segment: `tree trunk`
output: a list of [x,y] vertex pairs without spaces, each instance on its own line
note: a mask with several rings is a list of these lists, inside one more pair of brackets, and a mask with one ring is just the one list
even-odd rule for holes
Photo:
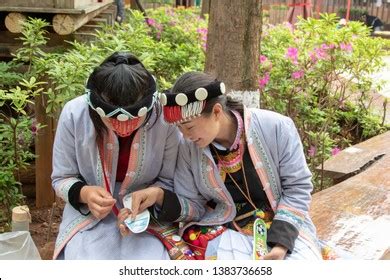
[[211,0],[203,0],[201,6],[201,17],[204,18],[205,18],[204,14],[209,14],[210,12],[210,8]]
[[261,0],[248,0],[244,1],[226,0],[211,0],[207,47],[205,71],[214,75],[219,79],[225,82],[229,90],[250,91],[258,91],[258,72],[260,49],[261,21]]

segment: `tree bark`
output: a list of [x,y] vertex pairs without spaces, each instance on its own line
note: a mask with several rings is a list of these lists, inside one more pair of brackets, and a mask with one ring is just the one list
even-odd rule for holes
[[210,12],[210,8],[211,0],[202,0],[201,9],[201,17],[204,18],[205,18],[205,14],[209,14]]
[[261,0],[248,0],[244,1],[226,0],[211,0],[207,46],[205,71],[214,75],[219,79],[225,82],[229,90],[250,91],[254,91],[258,89],[258,72],[260,49],[261,23]]

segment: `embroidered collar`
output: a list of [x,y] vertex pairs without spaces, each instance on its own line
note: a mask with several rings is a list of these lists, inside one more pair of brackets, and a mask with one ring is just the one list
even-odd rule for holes
[[[238,111],[232,110],[231,110],[237,121],[237,129],[235,139],[233,143],[229,149],[230,152],[231,151],[235,150],[239,147],[240,141],[243,131],[244,127],[243,124],[243,120],[241,116]],[[224,151],[228,150],[228,149],[223,146],[220,144],[214,141],[211,144],[216,148],[219,150]]]

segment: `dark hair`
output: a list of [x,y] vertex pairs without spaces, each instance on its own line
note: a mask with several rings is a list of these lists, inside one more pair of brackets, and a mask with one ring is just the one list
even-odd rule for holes
[[[201,72],[187,72],[180,77],[176,80],[172,89],[172,93],[184,93],[195,90],[200,87],[204,87],[215,81],[215,77],[209,74]],[[223,109],[226,113],[230,110],[237,110],[242,114],[243,110],[243,106],[241,102],[234,101],[225,94],[220,96],[207,100],[205,107],[201,113],[208,116],[212,113],[213,106],[218,103],[222,106]]]
[[[98,94],[104,100],[115,106],[123,106],[123,107],[131,105],[143,98],[147,94],[154,83],[153,78],[136,56],[128,52],[116,52],[104,60],[99,66],[95,68],[89,77],[86,85],[88,89]],[[97,112],[90,108],[89,109],[89,113],[97,133],[97,138],[103,138],[103,136],[107,131],[107,129]],[[157,114],[161,114],[159,107],[156,103],[154,110],[149,111],[142,126],[144,126],[149,120],[153,111],[156,110]]]

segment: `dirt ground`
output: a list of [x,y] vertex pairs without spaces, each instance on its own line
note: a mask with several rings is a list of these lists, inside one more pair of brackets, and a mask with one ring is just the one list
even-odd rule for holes
[[27,202],[31,215],[30,232],[33,239],[40,253],[42,259],[47,260],[52,259],[54,249],[54,245],[62,215],[64,204],[61,200],[57,199],[57,200],[53,207],[37,208],[35,206],[35,199],[28,199]]

